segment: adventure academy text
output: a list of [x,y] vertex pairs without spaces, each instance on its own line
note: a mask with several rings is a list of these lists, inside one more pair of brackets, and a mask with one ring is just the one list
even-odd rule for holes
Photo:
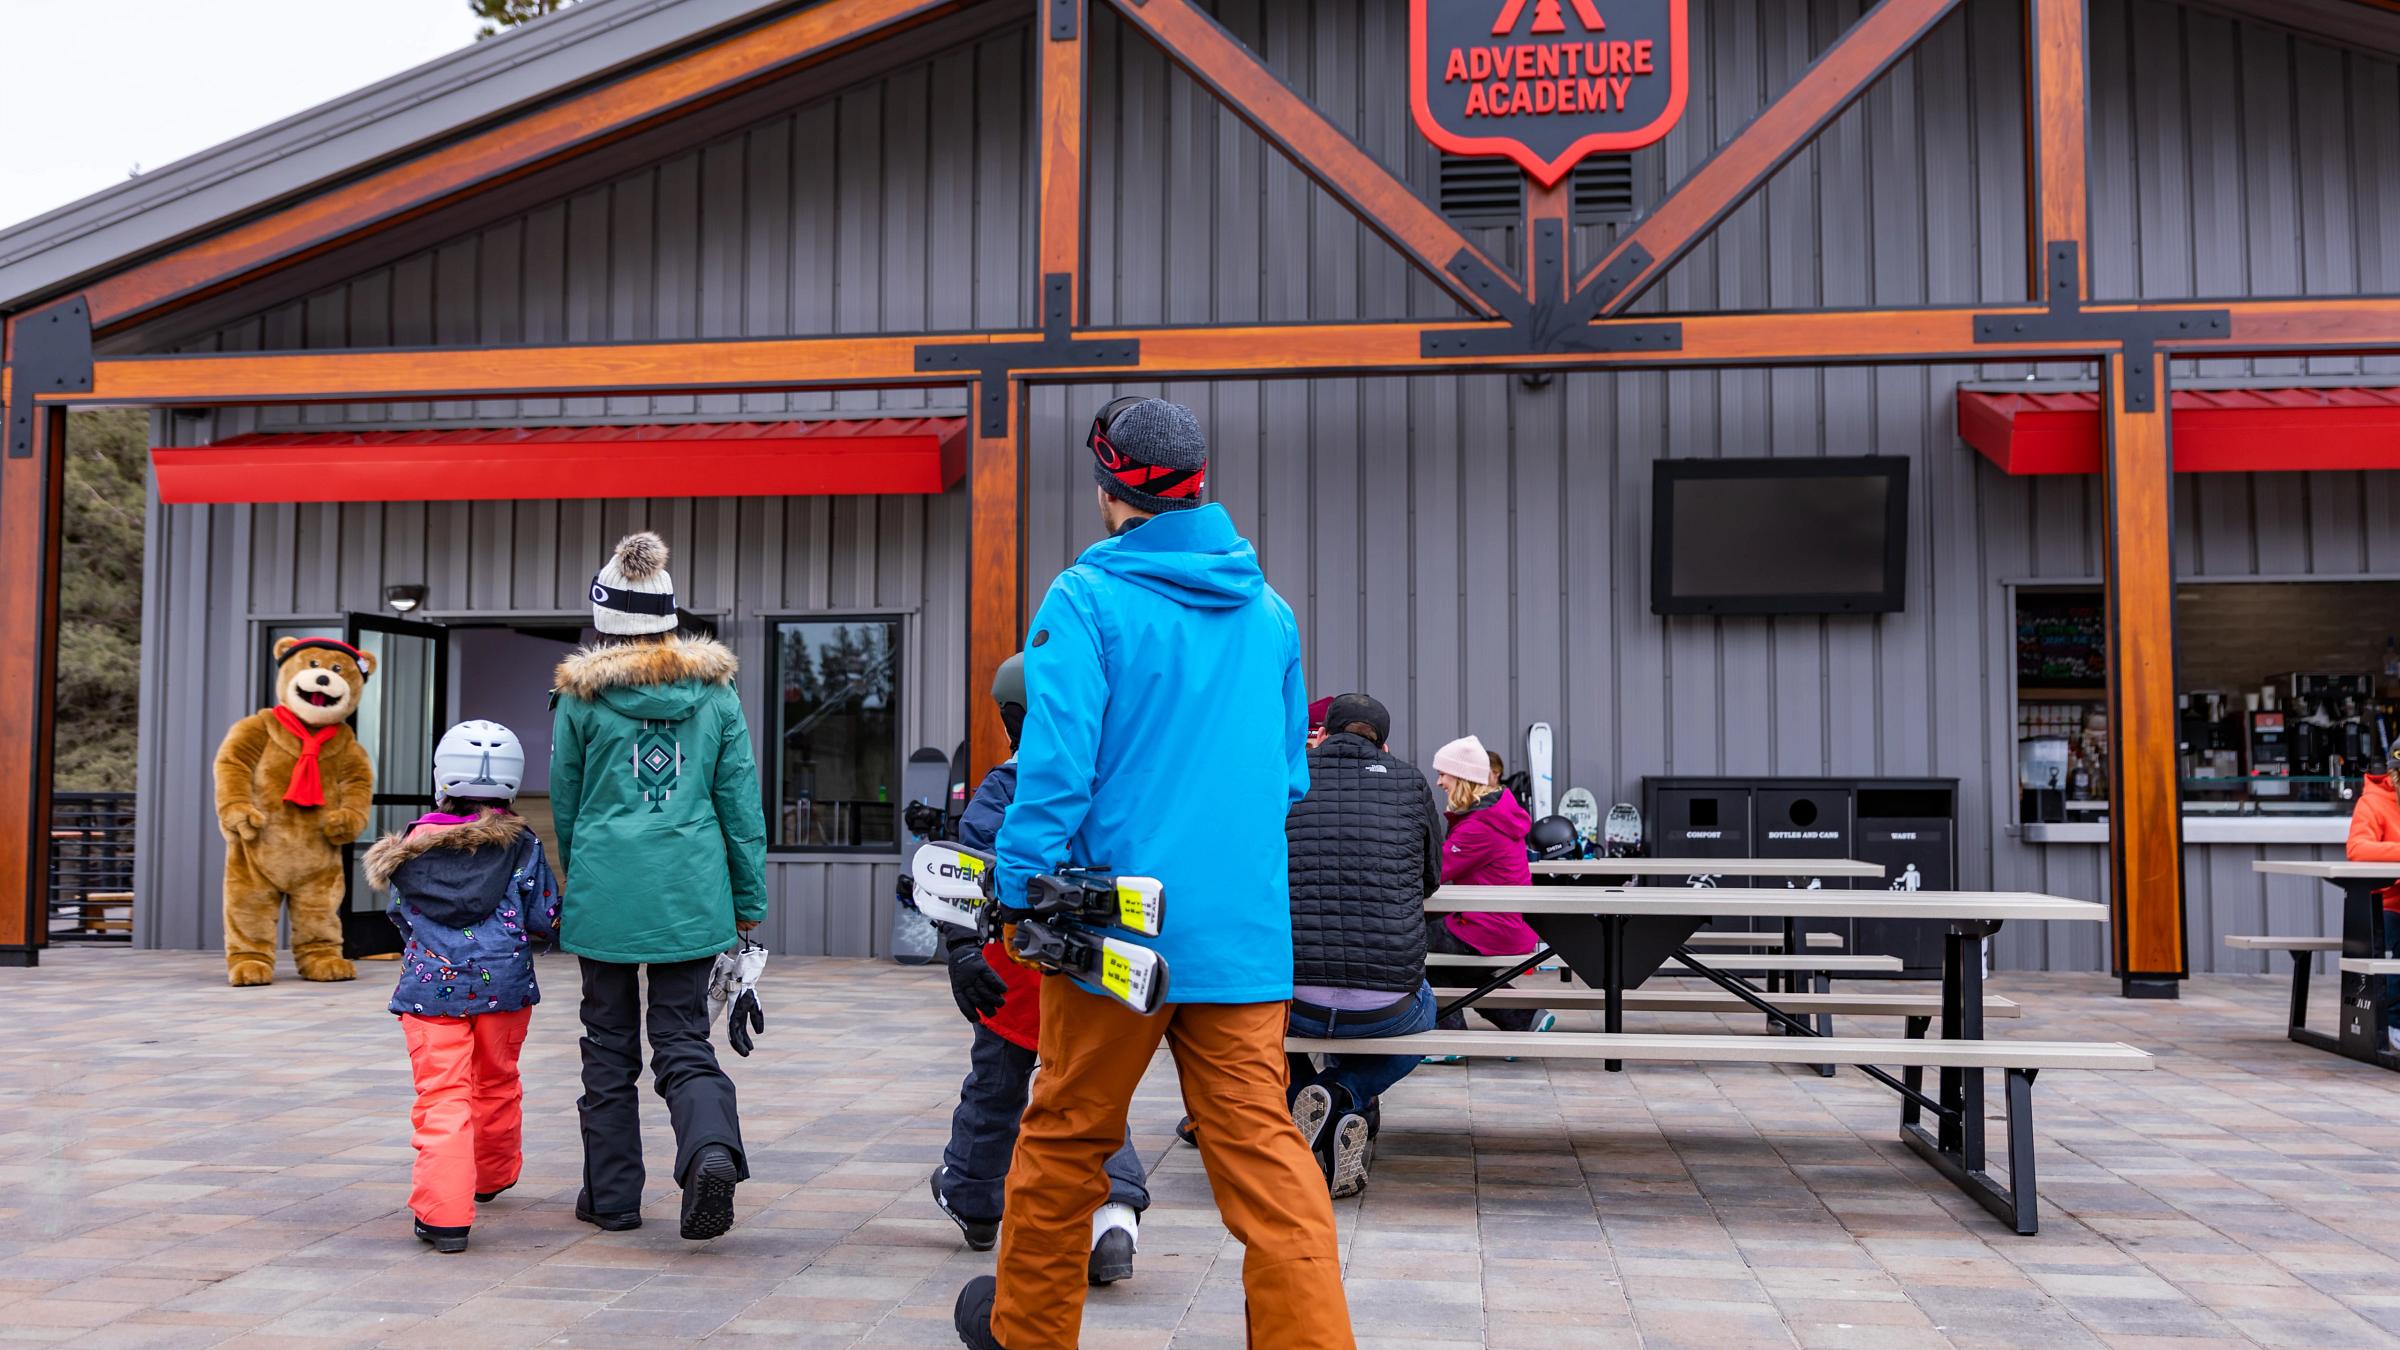
[[1654,73],[1652,40],[1632,41],[1566,41],[1540,45],[1510,44],[1451,48],[1444,66],[1444,84],[1469,83],[1463,112],[1468,117],[1623,111],[1634,78]]

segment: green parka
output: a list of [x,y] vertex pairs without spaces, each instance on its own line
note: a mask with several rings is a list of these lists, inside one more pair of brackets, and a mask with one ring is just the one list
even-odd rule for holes
[[735,922],[764,920],[765,831],[758,766],[734,684],[735,655],[715,640],[673,637],[661,642],[611,642],[578,651],[557,669],[551,783],[560,864],[568,876],[560,921],[562,946],[578,955],[616,963],[670,963],[712,956],[736,945]]

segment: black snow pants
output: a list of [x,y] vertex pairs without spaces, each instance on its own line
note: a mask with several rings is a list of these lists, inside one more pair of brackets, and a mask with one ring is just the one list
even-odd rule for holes
[[745,1181],[749,1174],[740,1134],[734,1085],[720,1067],[708,1037],[707,984],[715,959],[709,958],[643,967],[581,958],[583,1036],[581,1046],[583,1092],[578,1105],[584,1153],[584,1187],[577,1206],[583,1213],[608,1217],[640,1212],[645,1176],[638,1106],[642,1012],[640,976],[648,972],[647,1020],[654,1088],[667,1103],[676,1142],[674,1173],[678,1186],[686,1185],[696,1154],[710,1143],[729,1148]]

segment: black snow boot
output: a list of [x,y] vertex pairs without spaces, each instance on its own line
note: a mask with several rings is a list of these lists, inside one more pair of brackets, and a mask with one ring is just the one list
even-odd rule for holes
[[469,1228],[464,1226],[454,1227],[440,1227],[429,1225],[412,1215],[415,1236],[420,1240],[432,1245],[436,1251],[445,1254],[463,1253],[469,1245]]
[[973,1278],[961,1289],[954,1307],[954,1327],[962,1343],[971,1350],[1006,1350],[992,1333],[990,1323],[996,1299],[996,1277],[988,1275]]
[[932,1197],[938,1208],[958,1226],[970,1250],[979,1252],[991,1250],[996,1244],[999,1225],[997,1221],[984,1221],[969,1219],[953,1209],[942,1187],[942,1173],[947,1168],[937,1168],[932,1175],[930,1184]]
[[727,1147],[713,1144],[704,1147],[692,1163],[689,1184],[684,1188],[680,1235],[687,1240],[707,1240],[722,1236],[732,1228],[734,1217],[733,1199],[739,1176],[739,1169]]
[[475,1201],[479,1204],[489,1203],[500,1195],[513,1188],[516,1183],[514,1181],[488,1192],[476,1192],[474,1196]]

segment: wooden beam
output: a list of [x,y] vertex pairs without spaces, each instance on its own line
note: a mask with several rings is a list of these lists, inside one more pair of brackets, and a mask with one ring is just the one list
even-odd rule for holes
[[1914,46],[1961,0],[1880,0],[1803,73],[1792,86],[1702,164],[1584,276],[1579,289],[1601,285],[1609,297],[1599,312],[1613,315],[1629,307],[1677,261]]
[[[2033,125],[2028,147],[2028,216],[2029,282],[2032,298],[2070,302],[2089,298],[2088,118],[2089,62],[2087,46],[2088,0],[2027,0],[2027,108]],[[2050,276],[2050,249],[2073,243],[2080,262],[2071,275]]]
[[2109,729],[2110,847],[2113,965],[2128,992],[2168,996],[2187,972],[2175,682],[2172,474],[2167,360],[2140,349],[2101,363],[2107,435],[2105,571]]
[[[1477,315],[1498,316],[1517,290],[1504,273],[1433,206],[1299,94],[1194,0],[1111,0],[1126,21],[1158,43],[1171,58],[1421,270]],[[1472,284],[1452,269],[1461,259],[1471,264],[1486,284]]]
[[34,408],[34,453],[24,456],[0,453],[0,965],[33,965],[46,939],[61,534],[61,509],[67,412],[62,408]]
[[975,418],[969,473],[970,548],[968,709],[970,789],[1011,754],[1006,729],[988,692],[998,665],[1019,650],[1024,637],[1021,493],[1022,430],[1027,420],[1027,389],[1012,379],[1006,394],[1007,426],[1000,435],[987,435],[981,418]]
[[[44,396],[48,402],[156,406],[464,399],[609,393],[934,386],[957,383],[959,369],[920,370],[920,345],[1038,344],[1045,335],[1027,332],[675,341],[560,345],[107,357],[96,362],[93,392]],[[1676,349],[1424,357],[1426,335],[1488,332],[1492,324],[1391,322],[1079,330],[1076,339],[1137,344],[1134,364],[1082,367],[1053,364],[1013,372],[1024,379],[1278,378],[1499,369],[1607,369],[1982,362],[2098,358],[2117,349],[2117,338],[2101,335],[1978,343],[1974,322],[1992,315],[2044,318],[2041,307],[2019,305],[1675,315],[1599,321],[1595,330],[1675,322],[1682,338]],[[2086,315],[2164,318],[2222,310],[2233,316],[2229,337],[2162,337],[2182,355],[2370,354],[2400,352],[2400,296],[2090,306]]]
[[1086,66],[1088,19],[1085,0],[1032,0],[1037,16],[1034,37],[1040,48],[1038,105],[1039,279],[1063,274],[1069,279],[1068,312],[1072,324],[1082,325],[1087,319],[1084,273]]
[[598,87],[507,119],[489,128],[163,255],[87,287],[95,329],[117,327],[313,256],[363,233],[390,227],[473,193],[584,153],[958,9],[968,0],[826,0]]

